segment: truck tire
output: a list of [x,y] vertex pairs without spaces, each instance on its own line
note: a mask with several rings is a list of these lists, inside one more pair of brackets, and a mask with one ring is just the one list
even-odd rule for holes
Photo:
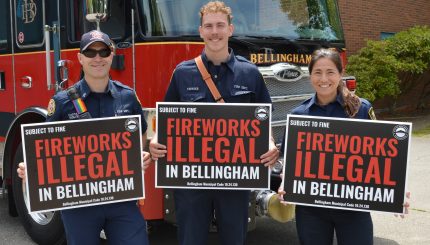
[[[26,203],[26,187],[23,183],[22,179],[13,171],[12,179],[13,181],[13,194],[17,211],[19,215],[21,222],[29,236],[38,244],[42,244],[57,245],[66,244],[66,239],[60,212],[50,212],[34,214],[29,214]],[[15,170],[18,168],[18,164],[23,161],[23,156],[22,143],[18,147],[15,155],[13,169]]]
[[14,200],[13,191],[12,185],[7,185],[6,190],[7,188],[8,200],[8,207],[9,215],[12,217],[17,217],[18,215],[18,213],[15,204]]

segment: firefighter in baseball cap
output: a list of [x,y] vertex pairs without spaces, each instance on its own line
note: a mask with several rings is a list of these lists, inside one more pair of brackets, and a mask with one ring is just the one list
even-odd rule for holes
[[[49,103],[47,122],[57,121],[132,115],[141,115],[142,142],[146,142],[146,131],[147,127],[141,105],[134,90],[117,81],[110,79],[109,73],[113,58],[113,47],[112,42],[108,35],[99,31],[91,31],[84,34],[81,39],[80,51],[77,55],[85,76],[70,88],[55,94]],[[146,222],[134,200],[61,210],[61,214],[66,234],[67,244],[100,244],[100,230],[104,230],[110,244],[149,244],[146,228]],[[143,158],[142,169],[146,168],[150,162],[149,152],[142,152]],[[25,178],[25,163],[20,163],[18,170],[19,177]],[[81,106],[75,106],[75,100],[79,100]]]

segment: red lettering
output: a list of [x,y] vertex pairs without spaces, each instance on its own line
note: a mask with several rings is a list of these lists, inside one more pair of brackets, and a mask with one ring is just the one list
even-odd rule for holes
[[50,157],[51,155],[49,139],[45,139],[44,141],[45,147],[45,157]]
[[[240,123],[236,120],[229,120],[228,133],[229,136],[236,136],[236,138],[239,134],[238,130],[239,124]],[[248,130],[248,126],[242,127],[243,126],[242,123],[243,121],[250,122],[247,120],[241,120],[241,134],[244,131],[248,133],[249,134]]]
[[[111,140],[110,144],[112,145],[112,150],[121,149],[122,149],[122,145],[120,140],[121,134],[119,133],[112,133],[110,134]],[[101,148],[103,147],[102,144],[102,142],[99,143],[99,144]],[[110,147],[108,147],[107,150],[110,150]],[[109,135],[105,135],[107,136],[108,139],[109,137]],[[103,151],[103,149],[100,150]]]
[[69,177],[68,175],[67,168],[67,161],[66,157],[60,157],[60,163],[61,169],[60,167],[61,175],[61,181],[64,182],[70,182],[74,180],[73,177]]
[[47,172],[47,176],[48,184],[51,184],[60,183],[60,179],[56,179],[54,176],[53,165],[52,158],[47,158],[46,160]]
[[175,157],[175,161],[178,162],[186,162],[187,159],[184,157],[182,157],[182,141],[181,143],[182,138],[180,137],[176,137],[175,146],[176,144],[175,154],[176,152]]
[[167,150],[167,160],[168,162],[172,162],[173,160],[173,151],[174,147],[173,144],[173,140],[171,136],[169,137],[168,135],[167,140],[167,146],[166,144]]
[[[86,180],[87,179],[87,175],[82,175],[82,170],[86,168],[86,164],[81,161],[85,159],[85,155],[83,154],[81,155],[75,155],[74,158],[75,179],[75,180],[80,181]],[[94,159],[97,155],[99,161],[102,161],[102,158],[100,154],[90,154],[88,158],[88,162],[89,174],[91,178],[96,179],[93,177],[94,173],[94,168],[93,157]],[[102,173],[99,177],[103,177]]]
[[365,178],[364,183],[370,183],[372,178],[373,180],[374,178],[374,183],[377,184],[381,184],[380,171],[378,159],[377,157],[371,157],[370,160],[367,172]]
[[131,137],[131,133],[129,132],[123,132],[122,135],[122,140],[124,141],[122,145],[123,149],[131,149],[132,145],[130,138]]
[[300,130],[297,134],[297,147],[296,145],[297,150],[302,150],[302,145],[305,141],[304,136],[307,134],[304,132],[300,132]]
[[[355,155],[353,155],[349,157],[347,163],[347,179],[351,182],[362,182],[363,174],[363,170],[354,166],[354,162],[358,163],[356,164],[360,166],[364,165],[363,164],[363,160],[362,157]],[[355,176],[354,174],[355,171]]]
[[200,162],[200,158],[196,158],[195,155],[195,139],[194,137],[190,137],[189,140],[189,146],[188,148],[189,152],[188,156],[189,158],[189,162]]
[[311,162],[312,152],[306,152],[305,160],[304,177],[307,178],[316,178],[316,174],[312,174],[311,171]]
[[390,150],[388,150],[388,156],[394,158],[392,157],[397,157],[398,153],[398,151],[396,145],[398,145],[398,140],[394,138],[393,138],[389,140],[388,141],[388,146]]
[[[96,153],[92,154],[90,154],[88,158],[88,174],[91,179],[94,179],[103,178],[103,168],[102,163],[103,159],[101,155],[102,154]],[[86,176],[82,176],[84,177],[85,180],[86,178]],[[84,168],[84,166],[81,167]],[[80,165],[80,160],[79,163]]]
[[251,136],[253,137],[257,137],[261,134],[260,129],[260,127],[259,127],[261,123],[259,120],[252,120],[251,123],[251,127],[253,130],[251,132]]
[[193,135],[194,136],[201,136],[201,129],[200,131],[201,125],[201,119],[194,119]]
[[187,118],[183,118],[182,120],[182,124],[181,124],[182,126],[181,135],[192,135],[191,130],[192,125],[193,127],[192,120]]
[[243,138],[237,138],[235,143],[232,157],[232,163],[237,163],[239,160],[240,158],[240,162],[245,163],[247,162],[247,158],[245,148],[244,142]]
[[363,147],[362,154],[374,155],[373,148],[373,147],[375,143],[373,138],[371,137],[364,137],[363,140]]
[[[229,142],[228,138],[222,137],[223,138],[218,138],[215,142],[215,160],[220,163],[228,163],[228,162],[230,158],[230,152],[228,149],[224,149],[226,145],[226,147],[230,146],[230,142]],[[234,158],[234,153],[233,156]],[[233,159],[232,162],[233,164]]]
[[334,154],[333,164],[332,179],[332,180],[343,181],[344,179],[344,177],[343,176],[339,176],[339,171],[343,169],[345,167],[341,164],[340,159],[345,159],[345,155],[343,154]]
[[71,155],[74,153],[71,150],[71,145],[70,140],[71,142],[71,137],[64,137],[63,139],[63,143],[64,155]]
[[44,163],[43,159],[37,159],[37,168],[38,180],[38,184],[40,185],[44,185],[45,181],[44,176]]
[[320,179],[330,180],[330,176],[325,174],[325,170],[326,154],[324,153],[320,153],[319,160],[318,177]]
[[[109,141],[109,135],[107,134],[100,134],[99,137],[100,151],[109,150],[110,150]],[[115,139],[116,140],[112,139],[111,143],[112,142],[116,142],[119,140]]]
[[87,137],[76,136],[78,137],[73,137],[72,140],[74,148],[75,155],[76,154],[81,154],[85,152],[86,138]]
[[390,179],[391,173],[391,158],[387,158],[385,159],[384,174],[384,185],[388,185],[395,186],[397,182]]
[[167,134],[168,136],[172,135],[172,129],[175,128],[175,122],[174,124],[175,119],[173,118],[168,118],[167,121]]
[[130,170],[128,166],[128,158],[127,151],[123,150],[121,151],[122,163],[122,174],[125,175],[130,175],[134,174],[134,170]]
[[97,152],[99,148],[98,143],[98,139],[96,135],[89,135],[87,139],[88,145],[87,144],[88,150],[88,151],[92,153]]
[[35,140],[34,144],[35,143],[36,158],[40,158],[41,156],[41,151],[43,150],[42,143],[43,145],[43,140]]
[[52,138],[51,141],[51,152],[53,156],[57,156],[62,155],[62,151],[61,148],[62,144],[61,139],[57,138]]
[[333,142],[334,135],[332,134],[326,134],[325,142],[325,146],[324,148],[325,152],[333,152],[332,146]]
[[121,174],[120,168],[119,167],[118,160],[116,156],[115,152],[109,152],[108,155],[106,167],[106,172],[105,177],[110,177],[114,171],[115,175],[116,176],[120,176]]
[[352,136],[350,139],[350,150],[351,154],[359,154],[361,150],[361,138],[358,136]]
[[[216,129],[217,135],[222,137],[226,136],[227,132],[226,127],[227,123],[225,119],[219,119],[218,121],[217,119]],[[214,134],[213,132],[212,135]]]
[[312,148],[312,150],[323,151],[323,147],[322,146],[324,139],[324,135],[320,133],[314,133],[313,143]]
[[247,161],[251,164],[256,164],[261,163],[261,160],[258,158],[256,158],[255,153],[255,138],[250,138],[249,141],[249,161]]
[[336,152],[346,152],[347,146],[348,148],[348,144],[349,136],[347,135],[337,135],[336,134],[335,139],[336,144],[335,142],[336,148],[335,146]]
[[213,138],[209,137],[203,137],[202,140],[202,162],[212,163],[213,162],[213,158],[208,158],[208,155],[211,151],[212,153],[213,148],[209,146],[210,145],[208,144],[213,142]]
[[301,175],[301,170],[303,158],[303,152],[298,150],[296,153],[296,160],[295,173],[295,177],[300,177]]
[[206,119],[208,120],[203,120],[202,126],[204,134],[205,135],[213,135],[214,133],[215,124],[215,120],[213,119]]

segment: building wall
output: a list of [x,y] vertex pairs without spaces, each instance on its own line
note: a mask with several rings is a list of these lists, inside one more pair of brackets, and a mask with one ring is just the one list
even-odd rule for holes
[[426,25],[430,26],[430,0],[372,0],[368,1],[356,0],[338,0],[339,7],[346,43],[348,55],[355,54],[363,47],[366,46],[366,40],[381,40],[380,36],[381,32],[398,32],[407,29],[416,25]]

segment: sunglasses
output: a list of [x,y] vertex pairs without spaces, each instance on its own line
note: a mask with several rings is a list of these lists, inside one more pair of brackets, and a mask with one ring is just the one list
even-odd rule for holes
[[105,49],[97,50],[91,49],[87,49],[83,51],[82,54],[88,58],[95,58],[98,53],[100,57],[105,58],[111,55],[111,49]]

